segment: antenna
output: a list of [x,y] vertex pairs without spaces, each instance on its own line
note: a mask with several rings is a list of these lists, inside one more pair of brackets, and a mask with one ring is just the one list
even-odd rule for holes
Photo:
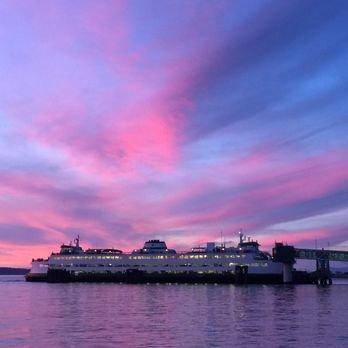
[[242,244],[243,242],[244,237],[243,233],[243,229],[241,228],[239,231],[239,240],[240,238],[239,244]]

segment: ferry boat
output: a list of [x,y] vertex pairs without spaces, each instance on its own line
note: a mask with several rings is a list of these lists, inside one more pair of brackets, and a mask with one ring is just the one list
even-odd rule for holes
[[157,283],[282,283],[283,277],[283,264],[275,260],[269,253],[259,250],[259,242],[246,238],[240,231],[238,247],[228,247],[224,244],[218,245],[214,242],[208,242],[205,247],[196,247],[188,252],[177,252],[173,249],[169,249],[164,241],[156,240],[148,240],[142,248],[133,250],[130,254],[117,249],[94,249],[82,250],[78,236],[73,243],[61,245],[60,253],[52,253],[47,260],[41,259],[32,261],[32,268],[26,277],[27,281],[66,282],[83,281],[101,282]]

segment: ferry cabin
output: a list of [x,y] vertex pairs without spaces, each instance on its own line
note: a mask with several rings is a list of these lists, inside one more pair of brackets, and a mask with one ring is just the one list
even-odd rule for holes
[[247,266],[249,274],[282,274],[282,265],[273,261],[270,255],[263,252],[259,251],[257,242],[251,241],[246,242],[241,241],[237,248],[227,248],[215,246],[215,243],[208,243],[206,248],[193,248],[191,252],[183,253],[177,253],[172,249],[168,249],[165,242],[157,240],[151,240],[145,243],[143,248],[135,250],[129,254],[122,253],[122,251],[115,249],[91,249],[84,251],[78,246],[78,239],[76,245],[63,245],[60,252],[49,257],[48,265],[49,269],[72,271],[76,274],[81,273],[116,273],[120,272],[124,273],[130,270],[135,270],[144,271],[148,273],[156,272],[175,273],[187,272],[204,273],[222,273],[229,272],[234,273],[236,266]]

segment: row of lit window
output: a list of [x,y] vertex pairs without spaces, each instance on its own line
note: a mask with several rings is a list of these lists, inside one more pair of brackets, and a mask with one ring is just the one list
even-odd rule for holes
[[[204,254],[200,254],[196,255],[180,255],[179,258],[182,259],[199,259],[208,258],[208,255]],[[216,259],[227,258],[243,258],[247,255],[241,254],[243,255],[235,254],[230,254],[226,255],[216,255],[212,256]],[[212,257],[209,254],[210,258]]]
[[[189,263],[185,263],[187,264],[171,265],[168,264],[164,265],[140,265],[118,264],[115,265],[111,264],[97,264],[99,265],[89,264],[51,264],[50,267],[77,267],[81,268],[88,267],[118,267],[129,268],[133,267],[138,268],[143,268],[148,267],[155,268],[172,267],[170,268],[179,267],[199,267],[197,268],[204,267],[221,267],[226,266],[227,268],[227,265],[219,264],[210,265],[206,264],[200,265],[193,265]],[[230,263],[229,265],[230,267],[236,264]]]
[[149,255],[145,256],[139,256],[135,255],[137,256],[129,256],[129,259],[134,259],[134,260],[138,259],[142,260],[140,259],[157,259],[155,260],[162,259],[175,258],[175,256],[169,256],[169,257],[166,255],[155,255],[147,256]]
[[[181,264],[173,265],[175,264],[155,265],[141,265],[119,264],[114,264],[108,263],[110,264],[100,264],[96,265],[92,264],[57,264],[52,264],[49,266],[54,267],[60,266],[63,267],[117,267],[150,267],[154,268],[161,267],[213,267],[227,267],[227,264],[218,264],[216,263],[212,265],[207,264],[193,265],[189,263]],[[267,267],[268,265],[267,263],[261,262],[257,263],[243,264],[243,266],[256,267]],[[238,264],[232,262],[228,264],[230,268]]]
[[93,255],[94,256],[88,255],[90,256],[54,256],[54,259],[57,260],[75,260],[75,259],[79,260],[79,259],[83,260],[87,260],[104,259],[122,259],[122,257],[120,256],[114,255],[116,256],[103,256],[97,255],[99,256]]
[[[179,255],[179,257],[175,256],[159,255],[136,255],[127,257],[131,260],[150,260],[173,259],[200,259],[211,258],[211,255],[203,254],[197,255]],[[75,255],[73,256],[54,256],[54,259],[59,260],[89,260],[104,259],[102,260],[109,259],[113,260],[116,259],[121,259],[124,257],[117,255],[105,255],[107,256],[96,255],[80,256]],[[240,255],[236,254],[232,254],[228,255],[216,255],[212,256],[216,259],[227,258],[244,258],[245,256],[244,254]]]

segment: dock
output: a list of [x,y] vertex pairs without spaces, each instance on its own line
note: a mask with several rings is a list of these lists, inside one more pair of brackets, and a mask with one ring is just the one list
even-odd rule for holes
[[[311,283],[324,286],[332,284],[332,274],[330,270],[330,261],[348,262],[348,251],[321,249],[294,248],[294,246],[286,245],[282,243],[275,243],[275,247],[273,249],[273,257],[275,261],[283,263],[283,283]],[[296,272],[293,267],[297,259],[308,260],[312,260],[316,261],[316,270],[310,273],[306,272]]]

